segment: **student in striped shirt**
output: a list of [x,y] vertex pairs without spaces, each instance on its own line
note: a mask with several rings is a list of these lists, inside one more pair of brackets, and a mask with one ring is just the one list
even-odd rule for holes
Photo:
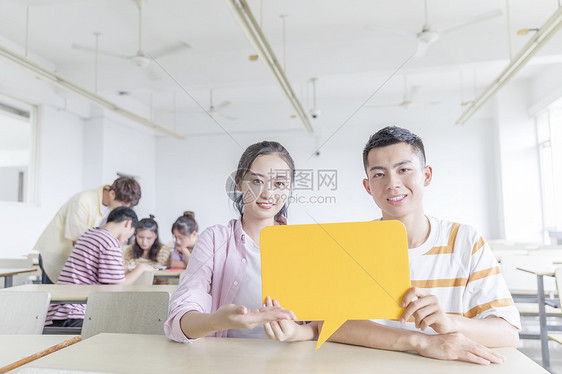
[[[433,169],[427,165],[422,140],[416,135],[405,129],[397,127],[387,127],[372,135],[363,152],[364,165],[367,176],[363,181],[364,186],[382,212],[382,220],[399,220],[405,225],[408,238],[409,257],[412,288],[408,291],[402,301],[402,305],[405,309],[400,321],[377,320],[373,321],[348,321],[328,340],[338,342],[397,351],[415,351],[424,356],[447,360],[459,360],[481,364],[500,363],[505,359],[486,347],[515,347],[518,343],[519,315],[491,250],[474,228],[470,226],[446,221],[425,215],[423,204],[424,188],[430,185]],[[266,332],[270,338],[281,340],[293,340],[299,329],[314,329],[314,324],[298,326],[288,321],[266,324]]]
[[[127,207],[118,207],[111,211],[104,226],[91,228],[80,236],[58,279],[57,284],[73,284],[82,285],[105,284],[131,284],[145,271],[154,271],[153,267],[147,264],[140,264],[132,271],[126,274],[124,270],[123,257],[121,245],[129,240],[136,230],[138,223],[138,219],[134,211]],[[86,306],[82,304],[50,304],[45,325],[65,327],[82,327]]]

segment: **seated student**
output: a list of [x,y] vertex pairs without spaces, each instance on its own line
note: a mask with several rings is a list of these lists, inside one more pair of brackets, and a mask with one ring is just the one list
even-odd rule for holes
[[173,268],[186,268],[192,251],[197,240],[198,225],[195,219],[195,213],[191,211],[186,211],[183,215],[178,218],[174,223],[171,230],[175,240],[174,250],[171,256],[170,267]]
[[287,202],[294,174],[294,163],[288,152],[280,143],[266,141],[250,145],[241,156],[235,178],[238,193],[234,203],[241,216],[229,222],[228,226],[216,225],[208,228],[201,235],[192,253],[185,276],[171,299],[169,316],[164,326],[165,333],[170,339],[181,342],[205,336],[248,338],[266,338],[262,325],[267,322],[296,317],[291,312],[278,307],[263,307],[261,289],[260,232],[267,226],[286,223]]
[[[422,140],[408,130],[396,127],[387,127],[372,135],[363,152],[364,165],[367,177],[363,182],[365,188],[382,212],[382,220],[399,220],[406,226],[412,287],[405,295],[401,303],[405,309],[400,321],[348,321],[328,340],[343,343],[397,351],[415,351],[423,356],[447,360],[459,360],[482,364],[501,363],[504,358],[485,347],[515,347],[518,343],[519,315],[491,250],[474,228],[470,226],[446,221],[425,215],[423,205],[423,189],[431,183],[433,169],[427,165]],[[316,328],[315,324],[301,326],[289,321],[268,323],[265,328],[269,337],[279,340],[299,340],[303,334],[302,330]],[[269,305],[278,305],[268,300]]]
[[144,218],[139,221],[134,243],[129,246],[124,248],[124,256],[126,271],[131,271],[140,263],[145,263],[150,265],[157,269],[168,268],[170,264],[170,257],[172,249],[162,245],[159,240],[158,225],[152,214],[148,218]]
[[[121,244],[126,242],[134,233],[138,223],[136,214],[132,209],[125,207],[119,207],[111,211],[104,226],[92,228],[87,231],[77,240],[76,244],[61,273],[57,284],[72,284],[83,285],[106,284],[131,284],[145,271],[155,271],[151,265],[141,263],[132,271],[125,275]],[[45,325],[51,325],[65,327],[82,327],[86,306],[82,304],[51,304],[47,316]]]
[[116,207],[123,206],[133,207],[137,205],[141,197],[141,187],[135,179],[128,177],[120,177],[114,181],[112,185],[105,185],[93,190],[89,190],[78,193],[65,203],[47,226],[35,244],[34,249],[40,253],[39,262],[42,272],[42,283],[51,284],[57,280],[62,269],[72,250],[77,239],[90,228],[103,225],[109,212]]

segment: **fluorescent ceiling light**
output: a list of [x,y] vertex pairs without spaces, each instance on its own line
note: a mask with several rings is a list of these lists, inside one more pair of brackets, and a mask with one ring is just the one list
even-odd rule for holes
[[31,72],[38,77],[48,81],[67,90],[76,94],[81,97],[86,99],[92,103],[138,123],[173,138],[180,139],[184,139],[183,136],[126,109],[121,107],[114,103],[72,82],[59,74],[55,73],[23,56],[20,55],[0,45],[0,56]]
[[296,96],[288,80],[275,55],[245,0],[226,0],[234,15],[240,24],[246,35],[267,67],[270,71],[286,96],[309,134],[313,134],[314,130],[300,102]]
[[508,66],[504,69],[491,85],[486,88],[485,90],[459,118],[455,124],[464,124],[501,88],[522,68],[526,65],[526,64],[539,50],[562,26],[562,7],[560,7],[545,23],[536,33],[533,37],[524,47],[512,60]]

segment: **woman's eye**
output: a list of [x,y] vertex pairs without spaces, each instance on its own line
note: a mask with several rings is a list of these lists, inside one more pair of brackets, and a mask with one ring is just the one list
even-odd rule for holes
[[378,178],[383,176],[383,173],[376,173],[372,176],[375,178]]
[[255,179],[251,181],[253,182],[251,183],[256,184],[260,184],[263,182],[259,179]]
[[274,184],[278,187],[284,187],[286,186],[285,182],[277,182]]
[[400,168],[400,172],[407,172],[411,169],[406,168],[402,168],[401,170]]

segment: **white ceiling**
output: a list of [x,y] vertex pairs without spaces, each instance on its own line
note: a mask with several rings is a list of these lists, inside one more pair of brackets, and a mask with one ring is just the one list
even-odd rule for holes
[[[305,99],[311,91],[306,82],[312,77],[319,77],[318,98],[366,98],[416,49],[416,33],[420,31],[424,22],[423,0],[276,0],[248,0],[256,18],[260,19],[260,4],[263,3],[263,30],[279,58],[283,62],[282,25],[280,14],[286,14],[287,74],[297,94]],[[169,73],[203,105],[207,106],[209,89],[214,88],[216,103],[225,100],[246,105],[261,102],[277,101],[288,106],[265,66],[260,61],[252,62],[247,58],[254,51],[224,0],[147,0],[144,7],[143,28],[143,50],[152,51],[183,40],[192,48],[159,60]],[[94,32],[100,32],[100,49],[131,55],[137,51],[138,11],[133,0],[4,0],[0,4],[0,35],[22,46],[26,39],[26,10],[29,6],[29,23],[28,46],[30,50],[55,64],[57,71],[90,89],[94,87],[94,55],[70,48],[74,43],[94,47]],[[461,75],[467,97],[472,97],[474,74],[478,86],[485,86],[506,65],[509,55],[505,0],[428,0],[429,24],[436,28],[445,27],[474,16],[497,9],[503,12],[502,16],[445,34],[431,46],[423,59],[411,61],[399,75],[389,82],[384,92],[375,99],[379,103],[399,102],[403,93],[403,73],[407,74],[409,85],[421,85],[420,95],[431,98],[431,92],[460,91]],[[171,92],[178,92],[177,107],[186,110],[198,110],[196,105],[169,76],[157,81],[148,79],[146,71],[125,60],[102,56],[99,61],[99,90],[103,93],[128,92],[147,103],[152,92],[155,109],[169,110],[173,102]],[[512,52],[517,52],[531,36],[516,36],[517,29],[540,27],[558,6],[558,0],[509,0],[511,28]],[[558,35],[539,53],[560,63],[562,54],[562,35]],[[541,67],[529,67],[524,73],[528,76]],[[407,32],[405,37],[386,28]]]

